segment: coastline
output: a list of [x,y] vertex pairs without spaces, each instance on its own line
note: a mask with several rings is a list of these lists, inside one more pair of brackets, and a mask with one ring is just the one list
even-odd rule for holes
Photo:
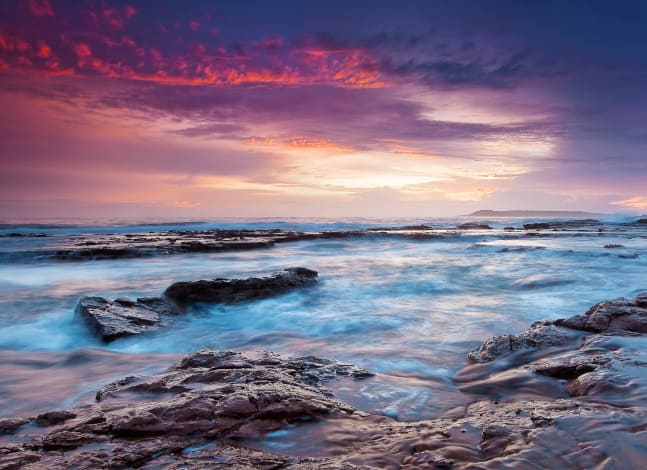
[[[269,352],[253,359],[232,351],[203,350],[189,355],[158,375],[123,378],[98,390],[95,403],[23,418],[0,419],[3,435],[0,450],[0,468],[160,468],[440,468],[499,468],[506,465],[528,465],[540,468],[633,467],[646,455],[641,445],[647,434],[645,426],[647,382],[642,348],[647,330],[647,293],[632,300],[620,299],[598,303],[584,314],[563,320],[539,322],[517,335],[491,338],[470,355],[471,360],[454,378],[463,390],[482,397],[430,420],[403,422],[384,416],[367,413],[335,398],[328,384],[340,380],[362,381],[372,373],[348,364],[313,357],[287,358]],[[322,440],[323,455],[286,455],[262,445],[264,435],[287,431]]]

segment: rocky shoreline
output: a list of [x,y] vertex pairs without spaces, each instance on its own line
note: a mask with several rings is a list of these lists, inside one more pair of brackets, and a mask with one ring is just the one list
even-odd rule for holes
[[[264,249],[270,248],[279,244],[307,240],[328,240],[365,237],[386,237],[419,240],[444,239],[480,231],[487,233],[496,232],[489,221],[466,222],[453,227],[433,227],[425,224],[397,227],[380,227],[352,230],[341,230],[304,232],[278,229],[258,230],[173,230],[157,232],[113,234],[91,234],[72,237],[57,244],[59,237],[42,233],[36,234],[9,233],[2,236],[12,238],[37,237],[49,241],[42,248],[26,251],[17,251],[3,254],[6,261],[22,261],[28,259],[45,259],[70,262],[77,261],[127,259],[194,253],[212,253]],[[631,223],[604,223],[594,219],[531,223],[505,227],[506,237],[555,237],[561,234],[572,236],[579,231],[585,234],[596,233],[601,235],[627,229],[638,230],[645,227],[644,218]]]
[[[453,409],[433,419],[403,423],[388,417],[368,414],[335,398],[328,385],[340,379],[363,380],[372,373],[354,366],[314,357],[287,358],[268,352],[252,358],[233,351],[204,350],[189,355],[160,374],[141,377],[129,376],[98,389],[94,403],[28,417],[0,420],[0,469],[73,468],[273,468],[395,468],[637,468],[647,455],[647,355],[647,293],[632,299],[619,299],[598,303],[582,315],[565,319],[538,322],[519,334],[494,337],[469,354],[469,363],[453,378],[463,391],[476,397],[469,405]],[[325,427],[321,444],[324,456],[289,456],[254,448],[253,442],[268,433],[296,426],[300,433],[309,433],[315,423]]]

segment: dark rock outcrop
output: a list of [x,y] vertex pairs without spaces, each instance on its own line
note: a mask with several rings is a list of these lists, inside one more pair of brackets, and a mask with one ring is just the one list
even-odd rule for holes
[[523,224],[523,228],[527,230],[542,230],[549,229],[551,228],[551,224],[541,222],[543,223],[533,223]]
[[567,220],[551,222],[546,222],[528,223],[523,225],[523,228],[527,230],[563,230],[587,228],[602,225],[601,221],[594,219],[582,219],[580,220]]
[[164,296],[181,305],[195,302],[232,303],[268,297],[286,292],[294,288],[312,286],[317,282],[318,272],[305,268],[297,267],[284,270],[265,277],[242,279],[216,279],[174,283],[165,290]]
[[469,222],[468,223],[464,223],[459,225],[455,228],[465,230],[490,230],[493,228],[492,227],[486,224]]
[[317,283],[319,273],[306,268],[294,267],[261,278],[203,280],[188,282],[177,282],[168,287],[162,297],[147,297],[134,300],[126,298],[108,299],[101,297],[82,297],[76,307],[76,312],[97,336],[106,342],[125,337],[153,331],[167,326],[172,322],[173,318],[182,312],[188,304],[193,302],[232,303],[263,298],[284,293],[292,289],[311,286]]

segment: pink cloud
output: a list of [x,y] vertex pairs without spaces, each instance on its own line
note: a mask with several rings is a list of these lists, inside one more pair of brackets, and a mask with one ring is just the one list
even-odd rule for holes
[[87,59],[87,58],[91,57],[92,53],[90,48],[88,44],[82,43],[79,44],[75,45],[74,49],[78,59],[81,60]]
[[31,14],[37,17],[55,17],[54,12],[48,0],[29,0],[28,5]]
[[104,20],[111,29],[115,31],[119,31],[123,30],[124,26],[124,19],[120,16],[119,12],[116,8],[106,7],[102,12]]
[[41,58],[46,59],[50,57],[52,52],[50,47],[45,43],[41,42],[39,45],[38,49],[37,56]]
[[193,31],[198,31],[200,28],[200,24],[198,21],[192,20],[194,21],[191,21],[189,25],[190,25],[190,29]]
[[126,6],[124,9],[124,13],[127,19],[129,19],[137,14],[137,12],[136,8],[130,5],[126,5]]

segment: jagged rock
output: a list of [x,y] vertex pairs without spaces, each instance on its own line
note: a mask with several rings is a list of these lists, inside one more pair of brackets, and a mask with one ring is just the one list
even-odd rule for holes
[[567,329],[557,327],[549,321],[540,321],[535,323],[527,330],[515,335],[505,335],[492,337],[482,344],[478,349],[468,353],[468,358],[473,361],[478,362],[488,362],[515,351],[551,346],[559,346],[565,344],[580,336]]
[[605,244],[603,247],[603,248],[608,249],[623,248],[623,245],[619,244],[612,243],[608,244]]
[[103,341],[107,342],[119,338],[156,330],[168,324],[168,317],[179,313],[179,309],[169,301],[161,298],[141,298],[134,301],[127,299],[120,299],[112,300],[100,297],[84,297],[79,300],[76,309],[77,313]]
[[21,426],[29,422],[29,418],[0,418],[0,434],[11,434],[17,430]]
[[[110,384],[97,394],[98,403],[69,410],[44,413],[37,417],[39,424],[49,430],[42,436],[37,432],[32,436],[26,430],[22,444],[0,447],[0,468],[19,468],[32,462],[40,468],[70,468],[79,463],[79,468],[124,468],[141,465],[150,459],[166,455],[172,463],[183,456],[179,452],[186,448],[207,443],[214,439],[253,439],[261,437],[267,432],[283,428],[294,422],[320,417],[364,416],[354,408],[333,398],[322,384],[339,376],[361,378],[371,375],[368,371],[352,365],[310,356],[302,358],[287,358],[267,352],[253,359],[232,351],[203,350],[186,357],[162,373],[146,377],[129,377]],[[233,460],[231,469],[244,462],[254,462],[252,450]],[[103,458],[104,466],[85,466],[82,462],[96,462]],[[18,420],[10,426],[14,428],[28,420]],[[275,455],[258,452],[273,461]],[[289,459],[298,462],[309,462],[309,459]],[[353,468],[346,464],[340,468]]]
[[317,281],[318,272],[305,268],[297,267],[284,270],[265,277],[242,279],[223,279],[203,280],[187,282],[177,282],[168,287],[164,293],[166,297],[181,305],[185,305],[192,302],[232,303],[267,297],[285,292],[298,287],[313,286]]
[[[201,350],[182,359],[165,371],[148,377],[128,377],[108,385],[97,394],[97,402],[66,410],[74,415],[40,429],[26,425],[0,445],[0,469],[141,468],[202,469],[292,468],[296,469],[445,468],[487,469],[508,468],[639,468],[644,465],[647,410],[643,403],[647,392],[644,355],[645,338],[639,332],[615,328],[622,317],[636,316],[636,309],[647,308],[646,293],[633,300],[620,299],[596,305],[575,323],[584,326],[593,314],[607,317],[602,333],[560,327],[549,321],[535,323],[526,333],[490,339],[478,352],[479,358],[496,360],[513,350],[530,350],[532,354],[517,354],[513,360],[471,364],[458,374],[474,396],[463,406],[456,407],[435,418],[413,422],[399,422],[389,417],[365,414],[333,398],[324,383],[337,377],[365,377],[369,372],[350,365],[310,356],[289,359],[269,352],[253,357],[230,351]],[[298,429],[325,444],[328,457],[293,457],[251,449],[265,433],[300,424],[305,417],[317,419],[317,425]],[[497,375],[496,389],[486,388],[479,397],[478,385]],[[532,386],[548,382],[557,386],[541,390]]]
[[616,331],[622,331],[642,333],[647,333],[647,293],[638,296],[633,300],[622,298],[601,302],[593,306],[584,315],[578,315],[565,319],[556,320],[554,324],[575,329],[593,332]]
[[73,412],[65,410],[55,410],[48,412],[39,414],[35,419],[36,424],[40,426],[49,426],[59,424],[76,417],[76,414]]
[[599,333],[609,331],[624,332],[647,333],[647,293],[638,295],[634,300],[622,298],[598,303],[592,307],[584,314],[554,321],[544,320],[535,323],[529,329],[515,335],[496,336],[489,339],[476,350],[468,353],[468,358],[476,362],[488,362],[514,351],[526,349],[560,346],[582,335],[570,330],[578,330]]
[[639,224],[637,225],[647,224],[647,218],[642,218],[633,222],[633,224]]
[[76,307],[76,312],[86,323],[94,333],[106,342],[125,337],[152,331],[169,325],[175,316],[183,312],[188,303],[197,302],[232,303],[268,297],[286,292],[295,288],[311,286],[317,283],[318,272],[302,267],[286,269],[268,276],[259,278],[202,280],[189,282],[177,282],[168,287],[162,297],[146,297],[133,300],[126,298],[109,299],[101,297],[86,296],[80,299]]

